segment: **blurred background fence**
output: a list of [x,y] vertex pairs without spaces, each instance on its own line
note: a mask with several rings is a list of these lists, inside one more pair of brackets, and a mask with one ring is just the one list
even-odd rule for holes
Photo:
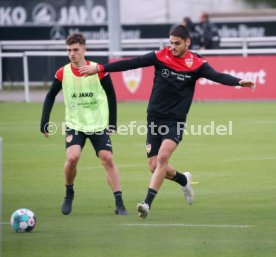
[[[68,62],[64,40],[68,34],[75,32],[82,32],[87,37],[87,58],[100,63],[105,63],[115,58],[134,57],[163,47],[168,44],[168,34],[173,25],[181,23],[184,16],[188,16],[194,21],[195,25],[199,25],[199,16],[202,11],[209,11],[210,18],[217,28],[220,36],[220,43],[218,49],[197,49],[196,52],[205,56],[208,61],[217,69],[254,80],[259,88],[255,94],[250,96],[254,99],[276,99],[274,75],[272,68],[276,61],[276,11],[269,5],[269,1],[261,1],[256,5],[251,5],[246,1],[229,0],[225,1],[208,0],[204,1],[156,0],[147,1],[143,0],[82,0],[78,1],[68,0],[57,1],[51,0],[43,1],[36,1],[2,0],[0,4],[0,100],[4,100],[5,91],[10,93],[10,99],[18,99],[15,89],[20,91],[20,100],[31,101],[30,90],[39,89],[48,89],[57,69]],[[152,74],[143,69],[141,70],[112,75],[114,82],[119,87],[118,100],[146,100],[148,96],[148,91],[151,87]],[[230,99],[247,99],[247,97],[239,94],[230,94]],[[117,34],[121,35],[118,50],[111,49],[115,44]],[[218,96],[214,92],[214,99],[229,99],[229,91],[222,96]],[[195,94],[196,99],[210,99],[204,94]],[[111,27],[116,23],[120,23],[119,31]],[[117,20],[111,21],[112,13],[117,13]],[[210,83],[201,81],[197,84],[210,86]],[[207,92],[211,91],[217,87],[212,86]],[[120,93],[126,89],[125,95]]]

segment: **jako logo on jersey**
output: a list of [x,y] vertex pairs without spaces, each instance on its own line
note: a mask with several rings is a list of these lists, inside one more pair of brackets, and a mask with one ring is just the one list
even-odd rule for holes
[[187,59],[185,59],[185,64],[190,68],[193,64],[193,59],[191,58]]
[[85,97],[93,97],[93,93],[91,92],[80,92],[78,95],[75,91],[72,95],[72,98],[75,98],[80,97],[78,98]]
[[133,94],[136,92],[140,85],[140,83],[142,79],[142,70],[141,68],[137,68],[139,69],[125,71],[122,73],[123,79],[124,82],[128,90]]
[[91,92],[81,92],[80,94],[79,92],[79,97],[93,97],[93,93]]

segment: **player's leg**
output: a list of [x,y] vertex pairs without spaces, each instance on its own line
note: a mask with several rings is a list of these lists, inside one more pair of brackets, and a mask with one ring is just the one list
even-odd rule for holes
[[152,174],[149,186],[147,195],[143,203],[137,205],[137,207],[138,213],[141,218],[146,218],[149,212],[149,210],[154,199],[164,180],[166,176],[168,165],[169,160],[177,145],[174,141],[167,139],[165,139],[161,144],[160,148],[156,157],[156,167],[153,173]]
[[65,183],[67,185],[73,185],[77,172],[77,164],[79,160],[81,152],[81,146],[79,145],[71,145],[73,146],[69,146],[66,151],[66,156],[67,156],[64,167]]
[[[152,122],[156,125],[155,126],[153,130],[148,123],[147,145],[147,152],[148,162],[149,168],[152,173],[154,172],[157,166],[157,158],[162,143],[165,139],[169,139],[176,143],[177,146],[179,142],[180,142],[182,138],[182,134],[180,130],[178,133],[177,126],[177,122],[169,121],[162,121],[156,120]],[[174,178],[176,174],[176,170],[169,164],[168,164],[165,178],[169,179],[173,179]]]
[[155,170],[152,175],[151,178],[149,187],[155,190],[156,191],[158,191],[162,184],[166,176],[170,157],[178,145],[173,141],[169,139],[165,139],[162,143],[157,156],[156,159],[156,166]]
[[[175,168],[172,165],[168,164],[167,168],[167,172],[165,178],[170,180],[174,180],[175,176],[176,178],[177,173],[182,174],[182,173],[177,172]],[[156,156],[150,157],[148,159],[148,164],[149,168],[152,173],[155,171],[157,164],[157,154]]]
[[99,133],[89,137],[102,164],[106,172],[106,174],[107,182],[111,189],[114,195],[116,208],[115,210],[115,214],[123,215],[127,215],[128,213],[124,205],[120,181],[120,177],[118,169],[113,158],[112,150],[112,146],[110,138],[106,131],[102,132],[104,133]]
[[112,154],[112,152],[105,150],[100,150],[98,153],[98,155],[104,168],[106,172],[106,174],[107,182],[113,192],[120,191],[121,191],[121,187],[120,182],[119,172],[116,165],[115,164]]
[[[159,121],[157,119],[150,117],[148,117],[147,124],[147,137],[146,146],[148,161],[149,159],[150,170],[152,170],[152,174],[155,171],[156,167],[156,161],[159,150],[160,147],[162,142],[162,138],[158,132],[158,125]],[[139,217],[145,219],[147,216],[153,200],[157,193],[154,189],[148,188],[147,195],[144,201],[143,202],[138,204],[137,207]]]
[[61,208],[62,214],[66,215],[70,214],[72,210],[72,204],[74,197],[74,183],[77,172],[77,164],[79,160],[81,153],[81,151],[85,143],[86,137],[82,132],[74,131],[76,130],[67,129],[66,134],[66,160],[64,166],[65,185],[66,189],[66,194],[63,202]]
[[115,199],[115,203],[116,207],[115,214],[126,215],[128,214],[125,208],[122,197],[122,192],[120,182],[120,177],[118,169],[114,161],[112,154],[112,152],[104,150],[98,151],[98,155],[104,168],[106,172],[106,174],[107,182],[111,189],[114,195]]
[[[192,204],[194,200],[194,193],[192,189],[191,184],[192,176],[190,172],[187,172],[181,173],[177,171],[176,170],[172,165],[168,164],[167,168],[167,172],[165,178],[169,180],[173,181],[181,185],[181,187],[184,193],[184,196],[186,200],[189,204]],[[157,156],[153,156],[153,157],[148,158],[148,163],[150,170],[153,173],[155,171],[157,164]]]
[[[153,173],[147,195],[145,201],[137,205],[138,212],[140,217],[145,218],[147,215],[152,202],[156,195],[165,178],[175,181],[181,185],[185,195],[185,197],[189,204],[191,204],[193,200],[194,195],[191,186],[191,178],[190,173],[186,173],[182,174],[176,171],[168,162],[171,155],[176,148],[178,144],[182,139],[183,132],[183,128],[175,121],[164,121],[154,120],[148,119],[147,147],[148,164],[151,171]],[[168,131],[162,131],[161,128],[166,130]],[[166,170],[163,169],[166,165]],[[151,127],[150,124],[154,124]]]
[[[194,200],[194,192],[193,192],[191,184],[192,176],[190,172],[186,172],[182,173],[178,172],[170,165],[168,165],[168,167],[166,177],[167,178],[181,185],[183,190],[186,201],[190,204],[192,204]],[[162,140],[169,139],[173,141],[177,144],[181,142],[183,135],[185,125],[181,120],[180,122],[176,121],[166,121],[165,124],[168,128],[167,133],[164,133],[162,137],[164,139]]]
[[[156,170],[157,164],[157,160],[160,150],[161,144],[164,140],[168,139],[172,141],[171,143],[175,142],[177,146],[182,139],[183,133],[182,123],[178,124],[177,121],[168,121],[155,121],[156,125],[154,130],[148,129],[147,141],[147,145],[148,163],[150,170],[152,173]],[[178,172],[168,163],[165,178],[172,180],[178,183],[183,186],[186,186],[187,182],[186,176]]]

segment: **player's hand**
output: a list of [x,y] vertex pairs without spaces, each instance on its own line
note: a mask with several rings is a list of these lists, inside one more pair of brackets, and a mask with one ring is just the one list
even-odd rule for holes
[[112,130],[111,129],[107,130],[107,132],[108,135],[112,135],[116,134],[116,130]]
[[249,87],[253,90],[251,91],[254,91],[256,87],[256,84],[254,82],[245,80],[240,80],[239,83],[241,87]]
[[117,129],[115,125],[109,125],[107,129],[107,131],[108,135],[112,135],[116,133]]
[[46,138],[50,137],[49,136],[49,129],[48,131],[49,123],[47,122],[41,122],[40,129],[40,131],[44,136]]
[[83,65],[85,66],[81,66],[79,69],[79,73],[82,74],[86,76],[93,75],[97,73],[98,73],[99,70],[98,70],[97,66],[89,65]]

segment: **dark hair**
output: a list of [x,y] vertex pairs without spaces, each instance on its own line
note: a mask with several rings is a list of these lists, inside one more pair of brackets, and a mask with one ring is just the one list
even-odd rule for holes
[[80,33],[74,33],[70,35],[66,38],[66,44],[69,45],[70,45],[78,43],[81,45],[85,45],[86,41],[85,37]]
[[184,17],[183,20],[183,25],[185,25],[188,29],[189,31],[193,31],[195,29],[195,25],[192,21],[190,17]]
[[178,25],[171,29],[169,36],[174,36],[179,37],[185,40],[189,38],[190,38],[190,36],[189,31],[187,27],[183,25]]

